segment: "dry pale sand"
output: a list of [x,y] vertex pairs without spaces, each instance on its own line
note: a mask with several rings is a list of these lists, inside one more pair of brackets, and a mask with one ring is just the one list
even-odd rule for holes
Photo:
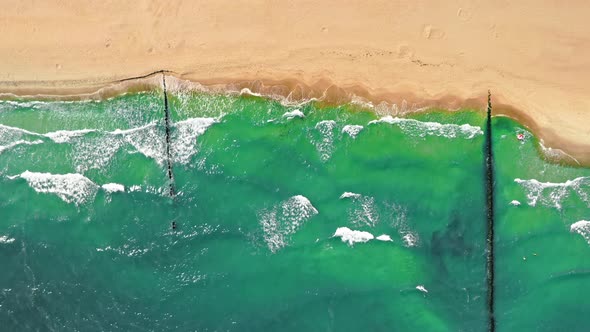
[[421,1],[417,0],[379,1],[248,1],[226,0],[204,1],[51,1],[3,0],[0,15],[0,92],[27,95],[42,93],[60,95],[93,91],[115,81],[164,69],[178,77],[210,84],[238,83],[261,91],[287,93],[294,88],[296,96],[318,95],[327,88],[329,97],[337,102],[351,92],[376,102],[386,101],[399,104],[405,99],[411,107],[438,106],[452,108],[466,105],[484,108],[486,91],[491,89],[495,114],[510,114],[531,127],[544,141],[546,146],[562,149],[585,163],[590,163],[590,38],[587,21],[590,14],[590,1]]

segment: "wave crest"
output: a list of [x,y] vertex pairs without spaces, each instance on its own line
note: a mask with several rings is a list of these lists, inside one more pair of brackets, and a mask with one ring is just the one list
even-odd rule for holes
[[182,164],[188,164],[191,158],[196,152],[196,141],[197,137],[205,133],[208,128],[214,124],[219,122],[219,119],[215,118],[193,118],[182,121],[180,121],[174,124],[175,130],[172,135],[171,139],[173,143],[171,147],[173,157],[173,161]]
[[570,232],[574,232],[580,234],[588,243],[590,246],[590,221],[582,220],[580,220],[570,226]]
[[318,211],[306,197],[301,195],[296,195],[282,202],[273,208],[262,212],[259,217],[264,234],[264,239],[269,249],[274,253],[289,244],[291,234],[292,236],[302,225],[306,221],[318,213]]
[[89,200],[94,198],[98,189],[98,185],[97,185],[87,178],[80,174],[75,173],[65,174],[37,173],[35,172],[25,171],[19,177],[26,180],[30,187],[39,193],[49,193],[54,194],[67,203],[74,203],[77,205],[84,203]]
[[9,236],[3,235],[4,236],[0,236],[0,243],[3,244],[9,244],[14,242],[15,240],[15,238],[10,238]]
[[402,131],[407,134],[420,137],[431,136],[436,136],[450,138],[458,138],[471,139],[479,135],[483,135],[482,129],[478,126],[474,126],[467,124],[457,125],[459,124],[444,124],[436,122],[424,122],[413,119],[385,116],[378,120],[369,121],[370,124],[386,123],[399,126]]
[[304,118],[305,116],[303,112],[298,109],[295,109],[295,110],[287,112],[283,114],[283,118],[285,118],[288,120],[290,120],[294,118]]
[[356,243],[365,243],[375,238],[371,233],[363,231],[352,230],[347,227],[338,227],[333,236],[334,237],[340,237],[343,242],[348,243],[348,245],[352,246]]
[[587,192],[582,188],[590,188],[590,177],[578,177],[573,180],[569,180],[563,183],[541,182],[535,179],[525,180],[517,178],[514,181],[522,186],[526,192],[527,202],[529,206],[536,206],[539,202],[544,206],[561,209],[563,201],[569,197],[572,192],[577,194],[579,198],[590,206],[590,198]]
[[345,125],[342,130],[342,133],[345,133],[349,135],[350,137],[355,138],[361,131],[364,127],[360,125]]

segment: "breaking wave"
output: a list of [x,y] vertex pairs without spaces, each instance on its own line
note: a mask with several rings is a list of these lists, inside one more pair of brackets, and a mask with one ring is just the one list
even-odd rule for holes
[[365,243],[375,238],[371,233],[363,231],[352,230],[347,227],[339,227],[334,233],[333,237],[340,237],[343,242],[347,243],[352,246],[356,243]]
[[[166,145],[164,128],[157,120],[142,126],[123,130],[117,129],[111,132],[94,129],[70,130],[63,130],[41,134],[18,128],[0,125],[0,153],[19,145],[31,145],[44,143],[48,139],[58,144],[71,144],[74,152],[72,158],[77,172],[83,173],[91,169],[101,169],[108,165],[116,153],[127,144],[131,146],[131,153],[137,152],[155,161],[162,167],[166,161]],[[172,153],[173,161],[182,164],[187,164],[196,152],[196,138],[201,135],[212,125],[219,122],[219,118],[193,118],[181,121],[172,125]],[[91,133],[96,133],[96,135],[87,135]]]
[[[19,178],[25,180],[29,186],[38,193],[53,194],[57,196],[66,203],[72,203],[78,206],[94,199],[100,188],[106,193],[125,192],[125,186],[117,183],[110,183],[99,185],[82,175],[77,173],[59,174],[44,173],[36,172],[26,171],[21,174],[13,176],[6,177],[12,180]],[[159,189],[154,187],[147,187],[144,191],[148,193],[159,194],[163,194],[163,189]],[[139,186],[133,186],[129,188],[129,192],[140,191],[143,189]]]
[[0,236],[0,243],[3,244],[9,244],[14,242],[15,240],[15,238],[10,238],[9,236],[3,235],[4,236]]
[[295,110],[287,112],[283,114],[283,118],[290,120],[294,118],[304,118],[305,116],[303,112],[298,109],[295,109]]
[[117,135],[122,137],[124,141],[135,147],[136,151],[147,157],[155,160],[160,165],[164,165],[166,157],[166,144],[164,131],[157,126],[157,122],[155,121],[148,125],[141,127],[122,131],[118,130],[112,133],[113,135]]
[[40,144],[44,141],[39,139],[41,135],[22,129],[8,126],[0,124],[0,154],[14,147],[21,145],[31,145]]
[[40,140],[32,141],[19,140],[8,144],[4,146],[0,145],[0,154],[3,152],[12,148],[19,145],[34,145],[43,143],[44,142]]
[[277,206],[269,210],[262,211],[259,215],[260,223],[264,233],[264,239],[269,249],[274,253],[289,244],[291,234],[292,236],[303,224],[306,221],[318,213],[318,211],[306,197],[301,195],[296,195],[282,202]]
[[579,177],[573,180],[569,180],[563,183],[541,182],[535,179],[523,180],[518,178],[513,181],[519,184],[525,189],[528,205],[533,207],[540,203],[544,206],[549,207],[554,207],[561,210],[563,201],[569,197],[571,193],[575,193],[579,198],[590,206],[590,198],[588,195],[588,189],[590,189],[590,177]]
[[125,189],[124,185],[119,184],[115,183],[108,183],[101,186],[102,189],[109,193],[118,192],[124,192],[125,190]]
[[483,135],[482,129],[478,126],[474,126],[467,124],[457,125],[459,124],[443,124],[436,122],[424,122],[413,119],[385,116],[378,120],[369,121],[369,124],[386,123],[396,125],[405,133],[409,135],[421,137],[430,136],[436,136],[450,138],[460,138],[471,139],[479,135]]
[[408,247],[413,247],[417,246],[418,242],[418,240],[417,236],[413,233],[407,232],[402,238],[403,241],[405,246]]
[[21,128],[13,127],[8,126],[0,124],[0,138],[4,140],[9,139],[19,138],[25,136],[43,137],[48,138],[57,143],[65,143],[70,142],[71,138],[83,136],[91,132],[97,131],[94,129],[70,130],[61,130],[44,134],[29,131]]
[[388,242],[392,242],[393,241],[391,237],[390,236],[386,234],[383,234],[378,236],[377,235],[376,240]]
[[75,173],[71,174],[64,174],[38,173],[28,171],[24,171],[19,177],[26,180],[30,187],[39,193],[49,193],[54,194],[67,203],[74,203],[78,205],[94,198],[98,189],[98,186],[87,178],[80,174]]
[[419,291],[424,293],[428,293],[428,291],[425,287],[424,285],[417,285],[415,288]]
[[360,125],[345,125],[342,130],[342,133],[348,134],[350,137],[355,138],[361,131],[364,127]]
[[55,142],[56,143],[65,143],[70,142],[71,139],[77,137],[83,136],[91,132],[95,132],[97,130],[91,129],[84,129],[82,130],[71,130],[73,131],[62,130],[48,133],[43,135],[44,136],[49,138]]
[[365,243],[374,239],[381,241],[387,242],[391,242],[392,240],[390,236],[386,234],[383,234],[376,237],[372,234],[368,232],[364,231],[352,230],[347,227],[339,227],[335,232],[332,237],[340,237],[343,242],[348,243],[348,245],[352,246],[356,243]]
[[196,141],[197,137],[205,133],[206,130],[212,125],[220,121],[216,118],[192,118],[182,121],[180,121],[174,124],[175,130],[172,135],[171,139],[173,143],[172,148],[173,161],[181,164],[185,164],[189,163],[191,158],[196,152]]
[[590,221],[582,220],[580,220],[570,226],[570,230],[573,234],[573,232],[580,234],[590,245]]
[[342,199],[349,198],[356,198],[361,196],[360,194],[349,192],[345,192],[338,198]]

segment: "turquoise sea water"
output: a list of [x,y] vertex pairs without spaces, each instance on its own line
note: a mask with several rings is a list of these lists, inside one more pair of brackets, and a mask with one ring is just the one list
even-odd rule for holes
[[[0,329],[4,331],[46,330],[113,331],[486,331],[488,327],[486,268],[486,230],[483,113],[474,109],[455,112],[431,111],[402,118],[381,116],[354,106],[324,107],[314,103],[286,106],[276,101],[250,96],[230,96],[188,92],[170,94],[170,138],[167,144],[162,91],[124,95],[99,102],[0,101]],[[590,169],[551,164],[540,158],[538,141],[518,123],[498,116],[492,120],[495,164],[495,307],[497,331],[587,331],[590,327],[590,286],[590,221]],[[167,173],[168,158],[175,176],[170,180]]]

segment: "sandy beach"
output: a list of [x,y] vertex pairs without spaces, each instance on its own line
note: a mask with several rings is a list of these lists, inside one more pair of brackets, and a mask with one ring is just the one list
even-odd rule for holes
[[447,108],[470,107],[484,108],[487,91],[491,90],[495,115],[506,114],[525,122],[543,141],[546,147],[563,150],[585,164],[590,163],[590,87],[587,83],[590,73],[590,41],[586,22],[590,9],[590,2],[526,1],[517,2],[419,1],[317,1],[200,1],[190,2],[168,1],[107,2],[47,1],[38,3],[8,0],[0,14],[0,93],[5,97],[11,95],[72,95],[93,92],[122,80],[163,70],[178,78],[216,86],[248,87],[255,92],[289,94],[294,98],[327,95],[333,102],[344,101],[353,94],[377,104],[384,102],[416,108],[434,106]]

